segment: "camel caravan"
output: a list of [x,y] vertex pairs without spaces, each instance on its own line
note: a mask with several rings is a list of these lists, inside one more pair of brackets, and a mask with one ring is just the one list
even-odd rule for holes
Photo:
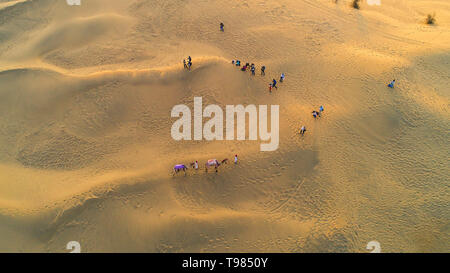
[[[210,168],[214,167],[216,174],[218,171],[219,166],[223,165],[228,163],[228,158],[226,158],[219,162],[217,159],[209,159],[205,164],[205,172],[207,173],[209,168]],[[174,166],[173,171],[173,176],[180,172],[181,171],[183,171],[186,176],[186,172],[189,168],[184,164],[178,164]],[[189,164],[192,169],[197,170],[199,169],[199,166],[198,161],[196,161]],[[238,158],[236,154],[235,157],[234,163],[237,164]]]

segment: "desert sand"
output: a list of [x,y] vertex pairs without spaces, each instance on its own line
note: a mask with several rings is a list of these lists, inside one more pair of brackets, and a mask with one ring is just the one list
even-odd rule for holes
[[[450,2],[446,0],[381,0],[381,5],[369,5],[363,0],[360,10],[350,7],[350,1],[314,0],[192,0],[82,0],[80,6],[70,6],[63,0],[0,0],[0,252],[65,252],[68,241],[80,241],[82,252],[365,252],[368,241],[379,241],[383,252],[450,252],[449,168],[450,30]],[[178,104],[192,105],[193,98],[201,96],[204,104],[280,105],[280,146],[276,152],[260,152],[258,141],[174,141],[169,133],[175,119],[170,116],[171,108]],[[188,170],[187,176],[171,174],[174,164],[228,158],[232,161],[234,153],[239,155],[239,163],[220,166],[219,173]],[[257,64],[257,76],[252,76],[230,64],[234,59]],[[287,79],[270,95],[267,84],[284,72]],[[183,70],[182,60],[189,55],[193,58],[192,71]],[[310,114],[322,104],[325,108],[322,118],[315,120]],[[426,15],[436,13],[435,25],[425,25]],[[259,76],[260,65],[266,65],[266,76]],[[397,81],[394,89],[385,87],[393,78]],[[308,129],[302,138],[298,130],[304,124]],[[219,31],[219,22],[225,23],[225,32]]]

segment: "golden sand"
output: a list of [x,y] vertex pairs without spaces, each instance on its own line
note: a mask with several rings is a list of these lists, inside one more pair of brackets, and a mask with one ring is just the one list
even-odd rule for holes
[[[0,252],[66,252],[67,241],[79,241],[84,252],[366,252],[367,242],[379,241],[383,252],[450,252],[449,193],[450,2],[446,0],[381,0],[381,6],[371,6],[363,1],[359,10],[350,7],[350,1],[312,0],[229,0],[225,1],[139,0],[82,0],[81,6],[69,6],[63,0],[0,1]],[[204,104],[246,104],[280,105],[280,148],[274,152],[260,152],[258,141],[174,141],[170,135],[172,106],[179,104],[192,105],[193,97],[202,96]],[[187,176],[171,174],[173,164],[229,158],[237,153],[241,162],[220,167],[219,173],[189,170]],[[230,64],[233,59],[257,64],[258,69],[255,78]],[[270,80],[279,77],[283,71],[287,79],[271,94],[267,91]],[[310,111],[325,106],[324,115],[318,121],[312,118]],[[181,61],[189,55],[194,59],[191,72],[184,69]],[[425,25],[426,15],[436,13],[436,25]],[[258,74],[261,64],[267,66],[265,78]],[[385,86],[394,78],[398,81],[394,90]],[[305,136],[299,137],[301,125],[308,127]],[[219,32],[219,22],[225,23],[225,32]]]

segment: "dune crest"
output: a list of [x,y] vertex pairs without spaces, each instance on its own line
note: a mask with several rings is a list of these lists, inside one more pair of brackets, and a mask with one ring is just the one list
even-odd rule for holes
[[[63,252],[68,241],[80,240],[84,252],[365,252],[367,243],[376,240],[385,252],[448,252],[448,185],[450,170],[448,166],[450,6],[446,0],[382,1],[380,6],[361,1],[359,10],[352,8],[349,1],[309,0],[226,1],[136,0],[129,1],[89,0],[76,7],[54,0],[12,1],[0,0],[0,252]],[[279,149],[273,152],[260,152],[260,140],[176,141],[171,136],[171,109],[182,103],[192,110],[195,97],[201,97],[204,105],[279,105]],[[210,159],[229,160],[217,170],[205,172],[205,164]],[[240,69],[247,62],[256,66],[255,76]],[[173,166],[183,163],[190,168],[173,176]],[[424,24],[426,15],[435,13],[435,25]],[[183,69],[183,61],[192,56],[192,70]],[[324,106],[321,116],[315,119],[311,114]],[[277,89],[268,90],[273,79],[278,80]],[[196,160],[200,167],[197,171],[189,166]],[[241,60],[241,67],[232,64],[232,60]],[[301,126],[306,126],[305,135],[300,135]],[[394,78],[395,88],[386,87]],[[286,76],[283,82],[279,81],[282,72]],[[238,165],[232,161],[237,153]]]

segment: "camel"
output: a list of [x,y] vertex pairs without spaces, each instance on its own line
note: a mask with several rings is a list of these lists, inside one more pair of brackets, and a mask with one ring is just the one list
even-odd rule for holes
[[186,176],[186,171],[188,168],[183,164],[178,164],[174,166],[174,171],[173,175],[174,175],[181,171],[182,170],[183,170]]
[[216,172],[218,172],[218,168],[220,165],[228,162],[228,159],[226,158],[220,162],[216,159],[212,159],[208,160],[205,164],[205,172],[208,172],[208,168],[214,166]]

